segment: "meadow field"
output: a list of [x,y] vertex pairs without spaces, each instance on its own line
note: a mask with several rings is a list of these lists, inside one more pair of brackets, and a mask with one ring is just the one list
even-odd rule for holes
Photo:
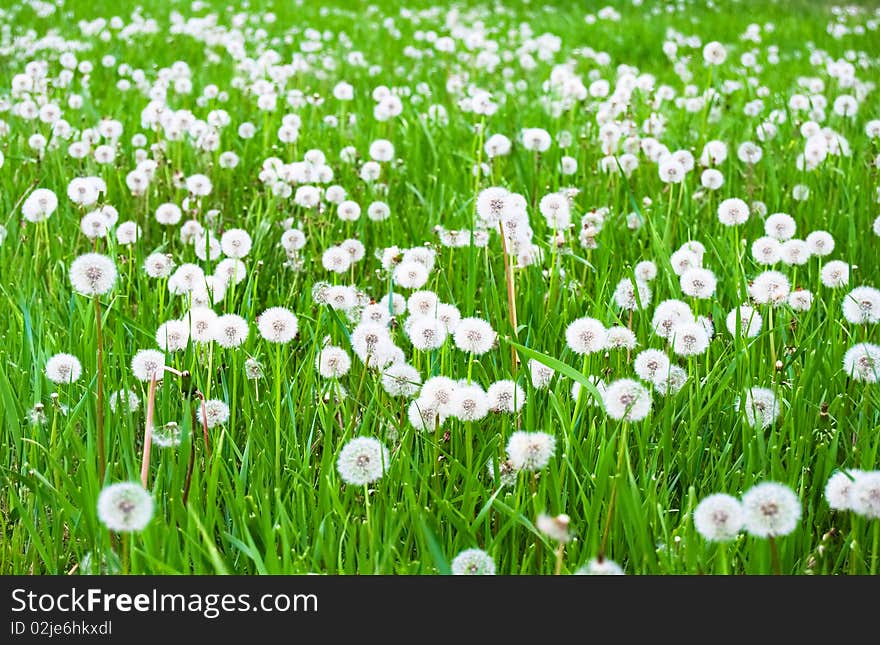
[[0,572],[8,574],[877,574],[880,569],[880,11],[876,3],[614,0],[599,2],[380,2],[7,0],[0,7]]

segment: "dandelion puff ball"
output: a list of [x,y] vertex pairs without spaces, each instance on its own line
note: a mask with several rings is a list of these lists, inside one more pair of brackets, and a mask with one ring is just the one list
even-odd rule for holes
[[549,386],[555,373],[554,369],[545,365],[534,359],[530,359],[528,363],[532,385],[537,389],[543,389]]
[[633,311],[645,308],[650,303],[652,294],[650,288],[646,282],[637,278],[634,282],[629,278],[623,278],[617,285],[613,294],[613,300],[618,307],[624,310]]
[[869,286],[860,286],[852,290],[844,299],[842,307],[844,316],[849,323],[856,324],[875,324],[880,321],[880,290]]
[[719,205],[717,211],[718,218],[721,223],[726,226],[734,226],[742,224],[748,220],[750,212],[746,202],[738,198],[729,198],[722,201]]
[[855,380],[871,383],[876,383],[880,378],[880,345],[868,343],[859,343],[850,348],[844,355],[843,364],[844,371]]
[[139,380],[145,382],[151,380],[155,373],[157,380],[161,379],[165,363],[165,357],[163,353],[157,350],[146,349],[138,351],[132,359],[131,364],[132,374]]
[[82,373],[82,369],[81,364],[77,357],[70,354],[60,353],[52,356],[47,362],[45,368],[45,372],[48,379],[53,382],[59,384],[65,384],[72,383],[78,380]]
[[688,379],[688,374],[684,369],[677,365],[670,365],[668,373],[663,374],[659,373],[652,380],[653,388],[662,396],[668,396],[677,394],[683,387]]
[[35,223],[45,220],[53,214],[57,208],[58,204],[58,200],[56,195],[53,191],[43,188],[37,188],[26,198],[21,207],[21,211],[24,218],[31,222]]
[[132,390],[119,390],[111,393],[109,399],[109,408],[115,412],[119,412],[127,409],[127,410],[134,413],[139,407],[140,401],[137,395]]
[[745,520],[742,505],[739,500],[732,496],[721,493],[707,496],[699,503],[694,511],[693,519],[696,530],[708,541],[729,541],[735,539],[743,526]]
[[[763,322],[761,315],[749,305],[742,305],[728,312],[725,322],[728,332],[733,336],[742,335],[751,338],[756,336],[760,333]],[[736,323],[739,318],[739,324]]]
[[587,317],[582,317],[569,324],[565,332],[566,343],[571,350],[577,354],[582,355],[592,354],[605,349],[607,341],[607,330],[599,320]]
[[338,346],[328,345],[321,350],[316,358],[316,367],[320,375],[324,378],[339,378],[347,374],[351,366],[351,359],[348,353],[342,348]]
[[764,482],[754,486],[743,494],[742,503],[745,516],[745,528],[751,534],[758,537],[771,537],[787,535],[795,529],[801,517],[802,511],[801,502],[792,489],[785,485],[774,482]]
[[629,379],[621,379],[608,384],[603,394],[603,402],[607,415],[615,420],[639,421],[645,418],[651,410],[651,397],[649,391],[635,380]]
[[463,351],[477,355],[481,355],[487,353],[492,348],[496,338],[496,333],[488,322],[479,318],[471,317],[462,319],[456,327],[453,337],[456,347]]
[[260,316],[257,323],[258,330],[261,336],[266,340],[273,343],[285,343],[289,342],[295,338],[298,332],[298,320],[295,314],[283,307],[271,307],[263,312]]
[[852,487],[850,495],[851,507],[854,512],[867,518],[875,520],[880,519],[880,471],[862,472],[856,479]]
[[852,469],[847,472],[839,471],[834,472],[827,482],[824,491],[824,495],[831,509],[838,510],[852,510],[852,494],[853,486],[863,471]]
[[157,330],[155,337],[157,345],[164,351],[168,352],[183,351],[187,348],[190,335],[190,326],[186,321],[178,320],[172,320],[161,324]]
[[623,568],[617,563],[612,560],[605,558],[597,558],[591,560],[577,570],[574,575],[624,575]]
[[206,423],[209,429],[227,422],[230,417],[230,413],[229,406],[223,401],[216,399],[210,399],[205,401],[204,406],[203,419]]
[[746,391],[744,404],[739,398],[734,406],[739,411],[743,406],[747,423],[752,427],[758,427],[765,428],[773,424],[779,416],[781,408],[779,400],[771,389],[758,387],[752,387]]
[[379,440],[369,437],[359,437],[353,439],[346,444],[340,452],[337,462],[337,469],[342,480],[348,484],[358,486],[365,485],[380,479],[387,470],[390,459],[390,454],[388,450]]
[[515,413],[520,411],[526,402],[526,395],[524,389],[512,380],[502,380],[492,383],[487,390],[487,394],[489,398],[490,409],[495,412],[504,412]]
[[107,256],[97,253],[86,253],[76,258],[70,266],[69,277],[74,290],[81,295],[90,296],[103,295],[110,291],[114,286],[117,276],[117,270],[113,261]]
[[388,367],[382,372],[381,381],[383,389],[391,396],[396,397],[412,397],[417,394],[422,382],[421,376],[418,370],[414,367],[406,363],[398,362]]
[[406,289],[419,289],[425,285],[429,277],[429,271],[423,264],[413,261],[403,262],[395,267],[392,276],[394,283],[399,286]]
[[474,548],[461,551],[451,562],[451,570],[454,575],[495,575],[496,571],[496,567],[494,561],[490,555],[481,549]]
[[99,519],[108,529],[118,532],[130,532],[143,530],[152,519],[154,507],[152,495],[138,483],[124,482],[109,485],[102,489],[97,502],[97,511]]
[[556,441],[555,437],[544,432],[536,432],[516,431],[511,436],[506,447],[508,458],[516,470],[537,471],[545,468],[555,453]]
[[252,239],[248,233],[242,229],[229,229],[223,233],[220,240],[221,250],[228,258],[239,259],[245,257],[250,251],[252,247]]
[[227,348],[232,348],[241,345],[247,338],[249,333],[249,329],[247,321],[237,314],[226,314],[217,317],[210,325],[212,339],[222,347]]

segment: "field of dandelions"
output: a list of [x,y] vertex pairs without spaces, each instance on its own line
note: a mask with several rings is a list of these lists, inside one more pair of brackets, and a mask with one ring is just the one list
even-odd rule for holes
[[880,555],[880,192],[879,9],[817,2],[656,2],[466,4],[224,1],[92,2],[21,0],[0,8],[0,572],[22,574],[141,573],[522,574],[877,574]]

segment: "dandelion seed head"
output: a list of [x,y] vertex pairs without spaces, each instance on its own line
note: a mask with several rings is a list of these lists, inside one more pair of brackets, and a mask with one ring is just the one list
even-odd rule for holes
[[824,491],[824,495],[830,508],[835,510],[846,511],[852,510],[852,491],[854,483],[861,475],[864,471],[854,469],[850,469],[846,471],[835,471],[827,481]]
[[842,306],[845,319],[852,324],[875,324],[880,321],[880,290],[869,286],[858,286],[844,297]]
[[512,413],[519,412],[526,403],[526,393],[518,384],[511,380],[500,380],[491,384],[487,390],[490,410],[499,413]]
[[79,380],[82,374],[82,367],[80,361],[76,356],[66,353],[58,353],[49,358],[46,363],[45,370],[46,377],[55,384],[69,384]]
[[801,518],[802,510],[801,502],[792,489],[785,485],[774,482],[763,482],[754,486],[744,493],[742,497],[742,504],[745,518],[744,527],[751,534],[758,537],[774,537],[786,535],[794,531]]
[[450,566],[453,575],[495,575],[496,571],[495,562],[489,554],[480,549],[474,548],[464,550],[458,553],[451,563]]
[[624,575],[624,569],[617,563],[607,558],[596,558],[589,561],[575,572],[576,575]]
[[850,501],[852,511],[871,520],[880,520],[880,470],[859,473],[854,482],[850,492]]
[[74,290],[81,295],[90,296],[104,295],[112,289],[116,281],[117,271],[115,264],[109,257],[96,253],[86,253],[76,258],[70,266],[69,277]]
[[508,442],[506,450],[508,458],[516,470],[535,471],[541,470],[546,467],[555,453],[556,443],[556,438],[549,434],[542,432],[515,431],[511,436]]
[[650,392],[643,386],[633,379],[620,379],[608,384],[603,394],[603,403],[607,415],[615,420],[638,421],[643,420],[651,411],[651,399]]
[[693,517],[694,525],[698,533],[705,539],[709,541],[729,541],[735,539],[744,526],[745,519],[742,505],[738,499],[727,494],[719,493],[708,496],[699,502],[694,511]]
[[844,372],[853,379],[869,383],[875,383],[880,382],[880,345],[869,343],[859,343],[849,348],[844,355],[843,364]]
[[257,321],[257,327],[262,338],[272,343],[288,343],[296,337],[299,329],[298,324],[298,319],[294,313],[283,307],[271,307],[260,314]]
[[341,479],[347,484],[355,486],[362,486],[376,481],[382,477],[390,465],[390,452],[379,440],[369,437],[358,437],[349,441],[341,450],[337,460],[337,469]]
[[152,496],[138,483],[123,482],[109,485],[103,488],[98,498],[97,507],[98,518],[109,530],[117,532],[132,532],[144,530],[152,518],[154,507]]
[[155,373],[157,380],[161,380],[164,372],[165,360],[164,353],[156,350],[148,349],[144,349],[137,352],[133,357],[131,361],[131,370],[136,379],[145,382],[150,381]]

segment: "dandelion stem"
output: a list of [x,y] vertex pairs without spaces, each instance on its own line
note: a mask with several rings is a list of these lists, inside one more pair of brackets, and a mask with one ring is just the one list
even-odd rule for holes
[[155,399],[158,379],[161,372],[166,371],[174,374],[180,377],[184,377],[184,373],[167,366],[163,366],[152,373],[148,393],[143,452],[141,471],[141,481],[144,488],[148,488],[147,483],[151,452],[152,436],[154,427],[155,409]]
[[781,570],[777,545],[774,537],[770,535],[769,539],[771,555],[771,564],[772,570],[774,575],[781,575]]
[[281,344],[276,344],[275,361],[275,449],[274,461],[275,485],[278,486],[280,482],[280,463],[281,411]]
[[371,560],[372,559],[373,547],[372,530],[370,506],[369,489],[368,483],[363,485],[365,503],[366,523],[368,550],[368,554]]
[[618,482],[621,477],[626,446],[628,423],[623,423],[618,440],[618,451],[617,466],[612,485],[612,489],[603,534],[598,553],[600,557],[604,557],[608,538],[609,536],[613,512],[617,495],[617,490]]
[[[503,224],[499,221],[499,231],[501,238],[501,242],[504,262],[506,286],[508,305],[508,314],[514,338],[517,339],[517,318],[516,305],[514,291],[514,278],[512,268],[508,254],[506,240],[504,233]],[[519,362],[519,358],[514,347],[511,345],[512,367],[515,376],[516,368]]]
[[106,460],[104,436],[104,412],[103,373],[103,341],[100,300],[96,295],[93,300],[94,302],[96,325],[97,365],[97,400],[96,421],[99,480],[103,484],[106,468]]
[[561,575],[563,565],[564,553],[564,543],[560,542],[556,550],[556,562],[555,566],[554,575]]
[[182,496],[182,504],[186,508],[194,466],[195,454],[195,434],[197,421],[195,408],[191,406],[190,452]]
[[158,377],[158,369],[152,374],[148,391],[148,397],[142,462],[141,473],[141,481],[144,488],[148,488],[147,484],[151,450],[152,436],[154,425],[155,405],[156,389]]
[[718,555],[720,574],[723,575],[729,575],[729,565],[727,555],[727,551],[728,547],[726,543],[722,542],[718,542]]
[[200,400],[200,411],[202,423],[203,435],[203,439],[205,444],[206,456],[210,460],[211,454],[207,421],[207,410],[205,397],[199,390],[196,393]]
[[122,554],[121,571],[122,575],[127,575],[130,571],[130,541],[131,537],[128,533],[121,536],[122,548]]
[[872,551],[870,573],[873,576],[877,575],[878,571],[878,565],[880,565],[880,520],[875,519],[873,522],[873,530]]

